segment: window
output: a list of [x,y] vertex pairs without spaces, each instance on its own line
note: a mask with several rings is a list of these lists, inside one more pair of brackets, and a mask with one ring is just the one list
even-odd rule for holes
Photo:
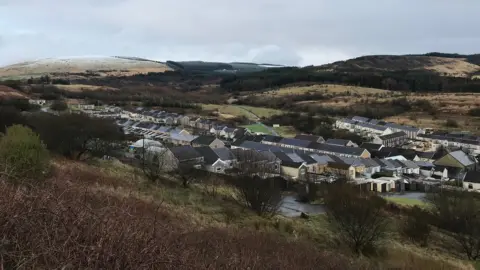
[[216,169],[217,173],[219,171],[221,171],[221,169],[222,168],[218,167]]
[[468,187],[469,189],[473,189],[473,184],[469,184]]

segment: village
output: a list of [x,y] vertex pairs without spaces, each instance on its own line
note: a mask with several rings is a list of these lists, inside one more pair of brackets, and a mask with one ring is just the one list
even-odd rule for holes
[[365,189],[382,193],[416,191],[427,191],[433,187],[462,187],[468,190],[480,191],[480,172],[477,172],[477,156],[480,152],[480,137],[464,133],[452,133],[438,132],[357,116],[337,120],[334,129],[346,129],[368,139],[359,146],[351,141],[305,134],[299,134],[291,138],[252,132],[248,128],[229,126],[199,117],[139,107],[131,110],[108,106],[99,108],[89,104],[76,105],[75,109],[94,117],[113,118],[124,133],[138,136],[140,140],[132,141],[126,154],[127,156],[141,158],[147,153],[149,157],[160,153],[169,159],[169,169],[173,170],[181,164],[189,164],[195,168],[215,173],[226,174],[243,167],[242,164],[256,163],[269,166],[269,175],[280,176],[290,181],[301,182],[332,182],[339,178],[345,178]]

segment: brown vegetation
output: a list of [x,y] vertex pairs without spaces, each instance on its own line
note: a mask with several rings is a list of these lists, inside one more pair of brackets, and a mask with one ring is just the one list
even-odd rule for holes
[[1,85],[0,86],[0,99],[17,98],[25,98],[26,96],[24,94],[17,90],[7,86]]

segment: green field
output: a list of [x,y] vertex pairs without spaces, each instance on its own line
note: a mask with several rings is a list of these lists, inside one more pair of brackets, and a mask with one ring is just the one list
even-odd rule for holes
[[384,197],[386,200],[400,205],[407,206],[418,206],[422,207],[426,206],[426,203],[424,201],[416,199],[409,198],[391,197],[385,196],[387,197]]
[[244,126],[242,126],[248,129],[252,132],[256,133],[259,132],[271,135],[272,134],[270,130],[264,126],[260,124],[253,124]]

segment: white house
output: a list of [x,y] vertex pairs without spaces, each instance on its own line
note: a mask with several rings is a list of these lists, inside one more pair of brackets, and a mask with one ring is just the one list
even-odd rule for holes
[[466,189],[471,190],[480,191],[480,172],[474,171],[470,171],[466,173],[463,180],[463,187]]

